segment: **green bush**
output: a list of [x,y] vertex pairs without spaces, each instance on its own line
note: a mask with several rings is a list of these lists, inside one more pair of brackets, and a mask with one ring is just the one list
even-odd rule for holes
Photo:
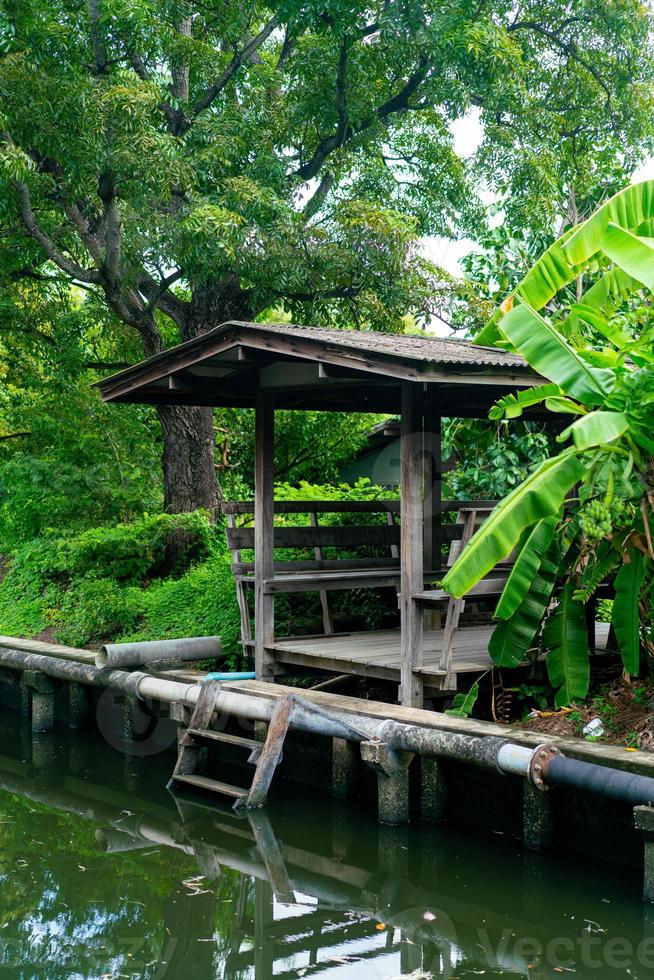
[[[43,537],[17,547],[8,561],[0,587],[0,632],[11,635],[35,635],[49,628],[57,641],[79,646],[94,645],[110,640],[174,638],[187,635],[218,634],[222,639],[226,658],[235,663],[240,651],[240,625],[229,558],[222,528],[211,525],[205,512],[187,514],[146,516],[132,523],[95,528],[76,534]],[[166,573],[166,548],[171,535],[182,532],[185,544],[172,575]]]

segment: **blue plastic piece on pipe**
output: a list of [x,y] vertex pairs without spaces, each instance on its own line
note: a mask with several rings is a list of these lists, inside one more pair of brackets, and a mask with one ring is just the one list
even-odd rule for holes
[[227,681],[250,680],[256,679],[256,675],[255,672],[213,672],[206,675],[204,679],[206,681],[212,680],[217,681]]

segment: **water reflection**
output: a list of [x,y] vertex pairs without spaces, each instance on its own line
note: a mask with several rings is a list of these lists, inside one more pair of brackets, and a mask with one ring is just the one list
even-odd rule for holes
[[163,791],[171,766],[171,759],[126,759],[95,736],[64,733],[32,739],[15,721],[0,733],[6,754],[0,757],[0,976],[22,978],[256,978],[423,978],[603,976],[654,977],[654,915],[638,901],[638,873],[561,855],[523,855],[516,845],[500,837],[481,837],[421,825],[410,829],[380,828],[367,813],[300,796],[287,797],[282,804],[241,818],[196,798],[172,799]]

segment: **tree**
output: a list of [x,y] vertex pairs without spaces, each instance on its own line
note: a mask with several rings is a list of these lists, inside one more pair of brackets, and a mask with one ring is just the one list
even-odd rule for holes
[[[526,409],[544,402],[549,410],[574,419],[558,438],[570,444],[538,466],[519,487],[506,496],[472,539],[444,580],[444,588],[460,597],[515,548],[516,560],[496,609],[497,625],[488,648],[493,658],[500,666],[517,666],[540,635],[558,706],[587,695],[589,680],[588,642],[584,606],[606,578],[616,574],[612,619],[626,674],[639,674],[641,645],[654,655],[652,604],[654,585],[654,441],[650,424],[654,399],[654,329],[649,294],[654,288],[654,180],[627,187],[548,249],[484,329],[484,337],[522,354],[547,383],[501,400],[491,414],[516,418]],[[597,281],[572,305],[565,290],[591,267]],[[561,589],[553,612],[547,613],[557,586]],[[575,497],[563,503],[576,485]],[[549,317],[538,313],[547,306]]]
[[[439,285],[438,271],[417,255],[417,235],[474,232],[482,218],[465,163],[454,152],[449,123],[478,105],[487,132],[484,150],[488,170],[499,160],[510,185],[519,158],[507,149],[519,132],[520,146],[555,153],[571,119],[575,130],[611,160],[632,152],[643,134],[642,86],[649,77],[648,14],[637,0],[587,0],[568,15],[554,0],[529,0],[518,8],[507,0],[483,0],[473,8],[463,0],[444,5],[433,0],[317,0],[211,4],[196,0],[4,0],[0,22],[1,268],[18,277],[41,267],[102,297],[117,323],[134,331],[148,356],[175,340],[192,338],[228,319],[252,319],[280,305],[296,319],[399,330],[403,314],[428,317]],[[163,434],[165,506],[182,511],[216,503],[211,409],[158,407]]]

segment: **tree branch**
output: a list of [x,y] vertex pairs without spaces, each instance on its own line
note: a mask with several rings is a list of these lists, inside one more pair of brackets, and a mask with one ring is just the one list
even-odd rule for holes
[[315,215],[320,209],[325,199],[329,193],[335,181],[335,176],[331,173],[325,173],[322,178],[320,183],[311,198],[309,198],[304,207],[303,212],[306,218],[309,219]]
[[292,176],[300,178],[305,181],[310,180],[318,174],[325,160],[332,152],[372,126],[376,122],[385,120],[390,116],[412,108],[410,100],[427,76],[429,71],[429,64],[425,56],[420,62],[418,67],[409,78],[404,86],[398,93],[374,110],[372,114],[357,127],[346,126],[345,134],[341,132],[340,119],[335,133],[322,139],[314,151],[309,161],[293,172]]
[[105,247],[102,268],[108,280],[112,284],[117,283],[121,275],[121,216],[117,201],[115,183],[112,172],[105,170],[100,176],[98,184],[98,194],[103,204],[104,211]]
[[193,118],[209,107],[239,69],[243,63],[249,60],[260,48],[280,23],[280,17],[275,15],[256,36],[245,45],[240,51],[236,53],[227,67],[222,73],[193,106]]
[[76,262],[65,255],[39,225],[33,211],[28,187],[24,182],[18,181],[14,184],[18,197],[21,217],[26,233],[40,244],[48,258],[52,261],[64,272],[72,278],[88,283],[100,284],[100,276],[97,270],[84,268]]
[[361,292],[364,286],[340,286],[330,290],[310,292],[305,292],[299,291],[291,292],[280,290],[272,289],[273,294],[281,298],[303,302],[309,302],[321,299],[345,299],[357,297]]
[[87,8],[89,23],[89,32],[93,55],[93,61],[96,74],[101,75],[105,75],[108,69],[108,65],[105,48],[104,41],[102,37],[100,25],[101,16],[100,5],[100,0],[87,0]]
[[[506,29],[510,32],[523,30],[532,31],[548,39],[556,47],[578,63],[590,74],[606,95],[606,104],[610,105],[612,97],[610,88],[602,77],[600,72],[585,60],[580,54],[574,42],[562,39],[557,32],[533,21],[521,21],[513,23]],[[576,18],[569,18],[560,25],[560,30]]]
[[[172,76],[172,92],[175,99],[183,103],[187,103],[189,98],[189,68],[188,64],[182,64],[180,65],[173,65],[171,70]],[[192,34],[192,26],[193,20],[191,16],[186,16],[180,20],[176,27],[177,32],[181,37],[190,38]]]
[[169,317],[181,329],[184,325],[188,317],[188,303],[171,293],[169,287],[182,277],[183,271],[179,270],[159,282],[147,273],[143,274],[139,282],[139,289],[148,301],[148,311],[158,309]]
[[24,437],[32,436],[32,431],[19,431],[14,433],[2,434],[0,436],[0,441],[7,441],[13,439]]

